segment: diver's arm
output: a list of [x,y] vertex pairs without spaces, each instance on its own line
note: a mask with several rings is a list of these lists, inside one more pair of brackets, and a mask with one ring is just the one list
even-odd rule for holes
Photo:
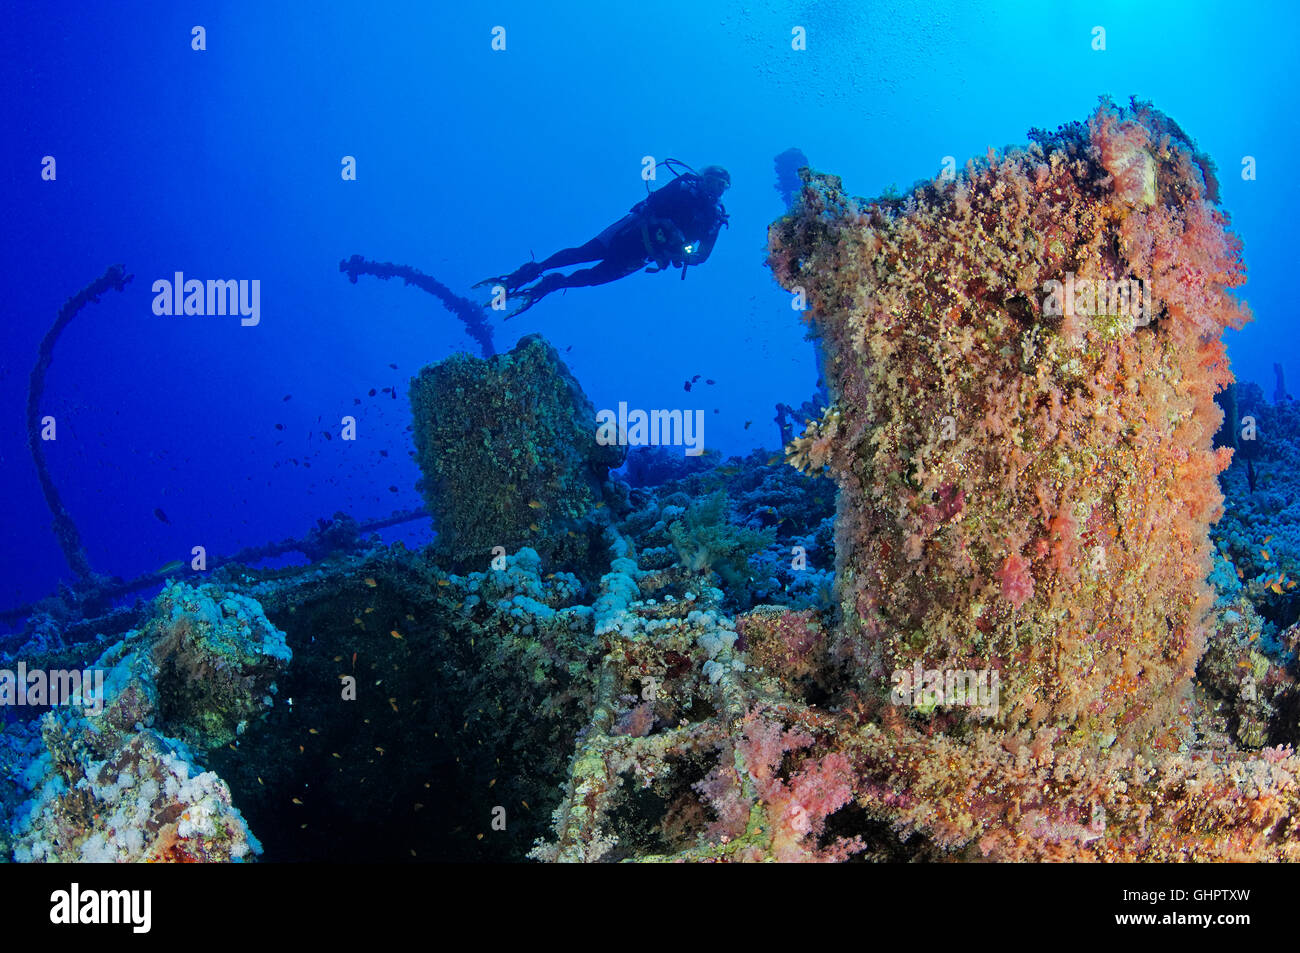
[[709,257],[722,227],[729,226],[729,217],[723,206],[720,203],[713,207],[712,225],[704,236],[700,238],[691,254],[687,257],[686,264],[691,265],[703,264]]
[[704,263],[709,257],[718,236],[719,229],[716,225],[704,238],[700,239],[696,246],[686,259],[686,263],[693,266]]

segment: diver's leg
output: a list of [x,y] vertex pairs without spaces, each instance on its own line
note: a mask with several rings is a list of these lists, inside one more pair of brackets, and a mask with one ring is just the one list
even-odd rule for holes
[[636,215],[630,213],[602,231],[599,235],[580,246],[562,249],[542,261],[529,261],[509,274],[481,280],[473,287],[479,287],[491,284],[501,284],[512,294],[539,277],[543,272],[566,266],[611,258],[630,258],[641,255],[640,222]]
[[540,262],[531,260],[508,274],[488,278],[476,283],[473,287],[480,287],[492,284],[499,284],[505,287],[508,293],[512,294],[539,277],[547,270],[602,259],[609,251],[598,237],[580,246],[563,249]]
[[580,246],[563,249],[555,253],[537,264],[541,272],[570,265],[600,260],[609,252],[598,236]]
[[488,278],[478,282],[473,287],[479,287],[498,284],[504,286],[508,293],[512,294],[536,279],[549,269],[601,259],[609,252],[598,238],[576,247],[563,249],[541,261],[529,261],[508,274]]
[[630,213],[605,229],[593,239],[578,247],[561,250],[539,263],[543,271],[576,264],[613,258],[631,258],[640,253],[640,221],[636,215]]
[[533,290],[541,290],[542,295],[561,289],[594,286],[615,281],[637,271],[642,267],[643,261],[605,259],[594,266],[568,274],[555,274],[545,276]]
[[547,274],[537,284],[518,292],[519,305],[505,317],[513,317],[526,311],[551,292],[574,287],[587,287],[612,282],[639,270],[644,262],[640,259],[606,259],[593,267],[568,274]]

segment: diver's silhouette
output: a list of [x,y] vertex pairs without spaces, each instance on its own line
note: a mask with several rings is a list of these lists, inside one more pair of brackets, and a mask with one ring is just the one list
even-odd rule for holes
[[[669,183],[648,195],[624,217],[581,246],[564,249],[541,261],[530,261],[509,274],[483,280],[474,286],[501,285],[509,295],[522,299],[505,317],[521,314],[554,290],[597,285],[623,278],[648,264],[647,272],[655,272],[681,266],[683,279],[687,266],[702,264],[710,255],[719,232],[729,218],[719,199],[730,185],[730,174],[720,166],[707,166],[698,173],[691,171],[677,173],[672,164],[685,165],[671,159],[663,161],[676,175]],[[568,274],[542,274],[556,268],[593,261],[599,264]]]

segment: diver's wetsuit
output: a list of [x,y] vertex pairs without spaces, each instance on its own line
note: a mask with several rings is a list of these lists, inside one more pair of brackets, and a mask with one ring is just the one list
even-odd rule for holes
[[[633,207],[629,213],[583,245],[562,250],[539,262],[530,262],[500,280],[510,294],[517,294],[524,299],[512,315],[526,310],[547,294],[559,289],[599,285],[623,278],[653,261],[658,271],[673,265],[692,265],[706,262],[727,216],[721,202],[706,191],[697,174],[687,173],[677,177]],[[571,274],[548,274],[530,288],[520,288],[550,269],[592,261],[599,263]]]

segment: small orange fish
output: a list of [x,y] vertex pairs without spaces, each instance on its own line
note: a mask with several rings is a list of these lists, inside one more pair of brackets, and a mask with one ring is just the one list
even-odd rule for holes
[[385,749],[380,746],[375,746],[374,750],[378,752],[381,756],[385,754]]
[[342,661],[343,656],[335,656],[333,659],[334,662],[338,662]]
[[440,587],[445,587],[450,586],[450,580],[440,579],[437,584]]
[[393,697],[388,699],[390,705],[394,711],[394,712],[398,712],[398,708],[395,697]]
[[1297,584],[1294,580],[1288,580],[1285,587],[1289,590],[1295,588]]
[[377,587],[377,581],[372,577],[366,577],[364,580],[365,585],[372,588]]
[[1271,533],[1269,536],[1265,537],[1264,541],[1263,539],[1263,544],[1268,544],[1274,536]]
[[528,506],[532,509],[539,510],[544,508],[544,504],[536,500],[531,500],[533,501],[529,501]]
[[298,749],[300,753],[304,753],[305,749],[302,745],[298,745]]
[[335,758],[341,759],[341,755],[340,754],[336,752],[332,752],[332,756]]
[[364,614],[369,614],[374,612],[375,611],[373,607],[369,607],[364,610]]
[[313,728],[309,728],[309,734],[315,735],[319,733],[317,729]]
[[355,665],[357,654],[356,652],[352,653],[351,661],[353,669],[355,669]]
[[396,630],[391,630],[390,633],[391,636],[397,639],[401,639],[404,637]]
[[301,805],[303,804],[302,800],[297,797],[292,797],[292,801],[294,804]]
[[539,532],[540,530],[538,523],[531,523],[529,526],[530,531],[535,532]]
[[1267,561],[1271,559],[1269,552],[1265,549],[1261,549],[1260,552],[1265,561]]
[[1283,589],[1277,582],[1273,582],[1268,588],[1272,591],[1277,594],[1283,594]]

